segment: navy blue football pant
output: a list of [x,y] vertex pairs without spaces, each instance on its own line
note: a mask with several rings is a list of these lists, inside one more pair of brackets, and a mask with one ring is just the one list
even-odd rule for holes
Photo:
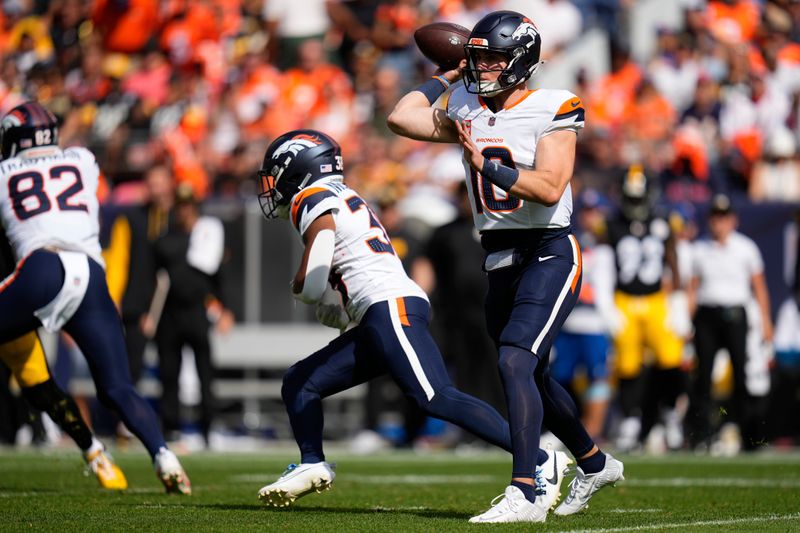
[[486,301],[487,327],[499,350],[498,363],[507,403],[512,440],[513,477],[529,477],[536,459],[532,452],[538,445],[543,422],[565,444],[576,458],[582,457],[594,447],[594,443],[580,422],[577,408],[569,394],[550,375],[548,359],[551,347],[564,321],[576,303],[581,283],[581,264],[580,251],[575,237],[564,230],[545,233],[534,245],[521,251],[514,265],[488,272],[489,288]]
[[[508,425],[504,418],[487,403],[459,391],[452,385],[440,353],[428,330],[430,307],[426,300],[414,296],[375,303],[368,309],[359,326],[345,333],[320,350],[292,366],[284,376],[282,395],[301,454],[301,463],[316,463],[324,460],[322,445],[323,416],[321,399],[353,387],[387,373],[393,378],[406,396],[429,415],[457,424],[485,440],[511,452],[511,443]],[[537,457],[538,443],[530,453]]]
[[[116,412],[125,424],[144,444],[152,457],[165,445],[155,412],[134,388],[129,371],[121,320],[108,292],[104,269],[89,257],[90,279],[86,293],[78,309],[63,328],[74,340],[86,358],[101,402]],[[64,270],[57,253],[39,249],[30,254],[0,286],[0,344],[13,339],[42,326],[34,312],[51,302],[60,291],[64,281]]]

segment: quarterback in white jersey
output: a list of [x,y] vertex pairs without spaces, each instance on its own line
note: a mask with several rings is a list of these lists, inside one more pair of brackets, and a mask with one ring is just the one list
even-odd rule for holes
[[[292,284],[294,297],[317,306],[317,316],[322,324],[346,331],[327,346],[292,366],[283,378],[282,396],[301,455],[300,465],[291,465],[278,480],[260,489],[259,498],[268,506],[287,506],[301,496],[330,487],[336,474],[325,460],[322,445],[322,398],[388,373],[408,398],[432,416],[457,424],[509,452],[511,441],[507,422],[487,403],[460,392],[451,384],[440,353],[429,332],[430,306],[424,292],[406,275],[381,224],[364,200],[343,184],[341,148],[332,138],[316,130],[295,130],[278,137],[267,150],[259,177],[261,189],[259,199],[266,218],[289,218],[306,243],[303,259]],[[541,492],[554,504],[563,472],[547,482],[541,475]],[[556,455],[539,450],[536,461],[541,466]]]
[[[513,462],[511,480],[502,500],[488,511],[472,518],[472,522],[544,522],[548,509],[534,491],[535,480],[529,477],[543,421],[577,458],[579,472],[564,503],[554,511],[561,516],[584,510],[595,491],[622,478],[623,464],[599,450],[582,425],[574,401],[549,373],[548,355],[555,336],[577,300],[580,289],[582,266],[579,246],[570,229],[572,202],[569,185],[574,167],[577,133],[584,125],[584,110],[579,98],[566,90],[528,89],[525,82],[540,68],[541,38],[534,22],[514,11],[498,11],[485,15],[474,27],[465,46],[465,57],[458,69],[440,73],[403,97],[387,119],[393,132],[418,140],[458,143],[462,146],[475,223],[487,255],[484,265],[489,281],[486,308],[487,327],[499,350],[499,370],[505,389],[513,440]],[[443,110],[433,106],[447,89],[463,77],[463,85],[453,89]]]
[[96,196],[99,171],[93,155],[84,148],[59,149],[56,117],[36,102],[27,102],[12,109],[0,122],[0,144],[3,160],[0,164],[0,218],[17,259],[15,271],[0,283],[0,344],[34,331],[41,326],[50,331],[64,330],[72,337],[88,361],[100,401],[115,412],[125,424],[143,443],[152,457],[156,473],[168,492],[191,493],[190,483],[177,458],[166,446],[157,417],[147,401],[138,394],[130,377],[121,320],[108,292],[98,239],[98,202]]
[[[537,144],[544,137],[558,131],[578,132],[584,125],[584,110],[580,99],[569,91],[544,89],[527,90],[513,107],[492,111],[480,95],[469,92],[466,86],[460,85],[451,92],[446,102],[447,117],[463,125],[466,133],[484,157],[511,168],[535,170]],[[522,199],[507,192],[491,182],[464,160],[464,163],[476,227],[480,232],[499,229],[562,228],[569,226],[572,209],[571,189],[567,186],[555,204],[550,205]]]

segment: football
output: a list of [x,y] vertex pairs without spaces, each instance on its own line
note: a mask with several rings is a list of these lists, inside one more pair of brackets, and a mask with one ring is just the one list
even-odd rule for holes
[[414,34],[416,44],[424,56],[446,71],[456,68],[461,60],[465,58],[464,46],[469,38],[470,30],[460,25],[442,22],[436,22],[418,28]]

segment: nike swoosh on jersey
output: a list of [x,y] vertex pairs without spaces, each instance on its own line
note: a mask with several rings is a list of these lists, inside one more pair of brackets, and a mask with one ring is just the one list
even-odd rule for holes
[[557,454],[555,452],[553,457],[554,461],[553,476],[551,477],[546,479],[547,482],[551,484],[557,484],[558,480]]
[[554,255],[549,255],[551,256],[539,257],[538,260],[539,262],[543,262],[553,258],[557,256]]
[[577,102],[573,102],[571,103],[571,107],[575,108],[576,107],[582,102],[578,101]]

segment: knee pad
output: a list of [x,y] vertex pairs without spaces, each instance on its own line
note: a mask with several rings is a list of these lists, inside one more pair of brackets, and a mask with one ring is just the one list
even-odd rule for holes
[[121,383],[105,387],[98,386],[96,382],[97,396],[100,401],[104,403],[116,406],[121,405],[127,405],[127,401],[130,397],[138,395],[132,384]]
[[289,368],[283,377],[281,389],[281,396],[285,404],[288,404],[288,400],[294,397],[300,388],[299,380],[297,377],[298,372],[295,364],[293,366]]
[[303,391],[316,394],[317,392],[316,388],[310,380],[307,373],[303,371],[299,364],[295,364],[287,371],[283,378],[281,390],[281,395],[285,405],[289,405],[294,402],[297,396]]
[[515,346],[503,345],[499,350],[498,366],[501,376],[504,380],[523,375],[532,376],[538,362],[537,356],[531,352]]

